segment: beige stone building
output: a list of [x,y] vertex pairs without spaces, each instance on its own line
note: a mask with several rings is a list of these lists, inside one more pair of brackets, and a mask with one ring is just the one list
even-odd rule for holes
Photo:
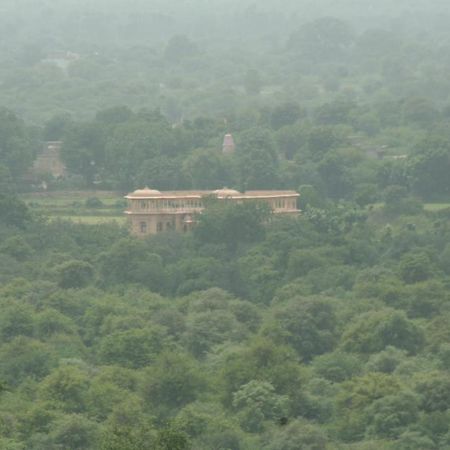
[[294,191],[249,191],[242,193],[235,190],[225,188],[220,190],[210,191],[159,191],[146,188],[134,191],[126,196],[128,207],[125,212],[129,219],[131,234],[138,236],[144,236],[170,230],[185,232],[191,229],[195,220],[195,215],[203,210],[205,198],[213,196],[219,199],[226,199],[240,203],[255,200],[267,202],[275,214],[283,214],[294,215],[298,214],[297,203],[298,193]]
[[63,178],[66,174],[66,168],[61,159],[61,153],[62,141],[51,141],[45,143],[45,146],[43,150],[38,156],[34,162],[32,170],[33,174],[38,175],[51,175],[55,178]]

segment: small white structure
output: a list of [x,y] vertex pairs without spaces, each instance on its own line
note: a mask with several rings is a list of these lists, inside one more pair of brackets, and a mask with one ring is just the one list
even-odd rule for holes
[[235,145],[233,137],[230,133],[229,133],[224,136],[224,138],[222,150],[224,154],[230,154],[234,153],[235,149]]

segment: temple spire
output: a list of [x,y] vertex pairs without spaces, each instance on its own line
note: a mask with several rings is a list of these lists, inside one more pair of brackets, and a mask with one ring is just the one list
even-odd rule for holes
[[224,136],[224,137],[222,150],[224,154],[230,154],[234,153],[235,149],[235,145],[233,137],[230,133],[229,133]]

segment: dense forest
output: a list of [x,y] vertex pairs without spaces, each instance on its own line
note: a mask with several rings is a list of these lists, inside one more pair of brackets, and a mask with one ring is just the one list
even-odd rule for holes
[[[444,2],[404,1],[319,1],[208,2],[204,1],[2,1],[0,22],[0,450],[450,450],[450,83],[447,75],[450,68],[450,6]],[[83,223],[46,216],[23,198],[26,192],[44,188],[53,192],[114,191],[121,209],[123,193],[146,185],[159,190],[196,189],[290,189],[299,191],[299,217],[279,217],[251,202],[246,208],[229,202],[210,202],[190,233],[165,232],[143,239],[134,238],[120,223]],[[61,153],[68,175],[56,180],[47,173],[30,182],[30,170],[45,141],[63,141]],[[221,148],[224,134],[233,133],[237,151],[225,155]]]

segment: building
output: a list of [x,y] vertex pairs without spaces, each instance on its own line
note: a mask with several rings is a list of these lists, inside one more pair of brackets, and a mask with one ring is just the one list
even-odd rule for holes
[[232,135],[228,133],[224,137],[223,143],[222,150],[224,154],[231,154],[235,152],[235,145],[234,140]]
[[298,214],[297,203],[298,193],[294,191],[249,191],[242,193],[235,190],[225,188],[220,190],[210,191],[160,191],[147,188],[137,190],[127,195],[128,208],[125,212],[129,219],[131,234],[138,236],[145,236],[171,230],[185,232],[191,229],[194,223],[196,214],[203,211],[205,198],[213,196],[219,199],[225,199],[241,203],[254,200],[264,201],[268,203],[275,214],[285,214],[294,215]]
[[78,61],[81,57],[79,54],[68,51],[56,51],[48,54],[46,58],[41,61],[42,63],[54,65],[60,69],[66,74],[68,73],[69,66],[74,62]]
[[44,149],[37,157],[33,164],[32,173],[37,176],[41,175],[50,175],[57,179],[62,178],[66,175],[66,168],[61,159],[61,153],[62,141],[50,141],[45,143]]

